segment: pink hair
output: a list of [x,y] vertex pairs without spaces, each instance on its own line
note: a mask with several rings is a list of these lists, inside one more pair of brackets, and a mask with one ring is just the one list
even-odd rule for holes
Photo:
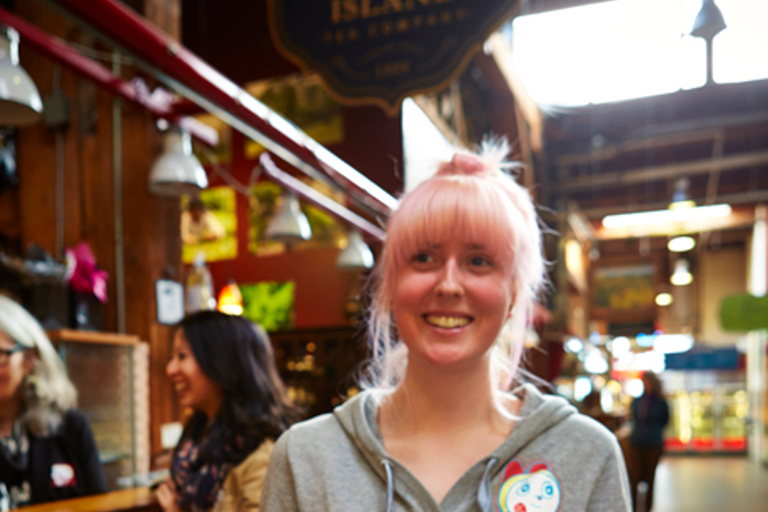
[[[511,256],[513,261],[512,277],[515,294],[515,302],[509,323],[510,333],[509,356],[501,356],[502,351],[496,350],[493,365],[500,367],[499,387],[506,388],[514,377],[520,360],[525,330],[532,317],[534,303],[544,281],[544,261],[542,256],[541,235],[535,209],[528,192],[503,170],[512,166],[503,160],[509,150],[506,141],[483,144],[480,154],[456,153],[451,160],[440,165],[435,175],[404,196],[387,226],[387,239],[375,273],[374,297],[368,325],[372,354],[365,386],[384,390],[396,387],[403,377],[407,363],[407,349],[396,337],[391,318],[391,301],[398,272],[413,254],[427,245],[438,244],[450,238],[458,237],[485,245],[492,251]],[[501,335],[495,345],[500,345]]]

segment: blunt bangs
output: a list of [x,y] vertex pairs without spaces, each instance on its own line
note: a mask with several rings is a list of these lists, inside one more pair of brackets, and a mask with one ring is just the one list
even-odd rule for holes
[[506,195],[493,180],[463,175],[453,175],[427,181],[414,190],[400,206],[391,220],[387,232],[387,247],[394,250],[387,262],[391,270],[398,270],[419,250],[457,238],[486,247],[491,253],[504,257],[515,253],[517,239],[515,225],[519,224],[520,214]]

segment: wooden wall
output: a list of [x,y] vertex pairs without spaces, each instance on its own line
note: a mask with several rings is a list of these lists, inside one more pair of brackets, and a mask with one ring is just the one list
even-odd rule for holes
[[[19,130],[17,152],[19,188],[13,195],[16,211],[6,215],[14,217],[22,247],[35,242],[58,258],[56,236],[57,222],[63,223],[65,247],[72,247],[81,241],[89,242],[99,266],[109,272],[108,299],[102,310],[105,331],[118,331],[118,318],[116,246],[116,219],[122,218],[125,298],[124,305],[124,330],[150,343],[152,415],[152,450],[159,450],[159,425],[177,417],[173,391],[163,372],[169,353],[171,330],[156,323],[155,282],[167,268],[178,276],[180,272],[179,201],[149,195],[147,184],[149,167],[161,148],[161,140],[152,119],[145,110],[123,102],[116,108],[114,97],[64,68],[60,73],[60,89],[71,103],[71,122],[59,129],[63,153],[64,186],[63,217],[57,219],[56,200],[57,132],[43,124]],[[70,42],[92,45],[92,38],[81,32],[46,4],[37,0],[26,0],[16,4],[16,14],[46,31]],[[21,62],[45,98],[53,93],[56,64],[47,57],[25,47],[22,41]],[[145,7],[154,6],[153,10],[169,32],[178,34],[178,8],[167,10],[178,1],[160,0],[153,2],[146,0]],[[123,202],[121,215],[115,215],[114,141],[121,155],[122,175],[119,191]],[[131,79],[129,69],[124,78]]]

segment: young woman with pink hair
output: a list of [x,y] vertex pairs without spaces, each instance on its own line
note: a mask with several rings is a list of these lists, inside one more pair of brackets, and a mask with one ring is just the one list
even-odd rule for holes
[[376,511],[380,510],[545,512],[587,510],[629,510],[629,492],[623,459],[616,438],[598,423],[577,413],[564,399],[543,395],[531,384],[520,384],[518,368],[526,329],[532,317],[535,301],[544,283],[545,270],[539,224],[529,193],[505,170],[506,143],[486,144],[480,155],[460,152],[438,166],[436,174],[405,195],[388,222],[386,243],[377,268],[373,303],[368,322],[372,356],[363,383],[365,390],[329,414],[294,426],[278,440],[265,483],[261,506],[268,511]]

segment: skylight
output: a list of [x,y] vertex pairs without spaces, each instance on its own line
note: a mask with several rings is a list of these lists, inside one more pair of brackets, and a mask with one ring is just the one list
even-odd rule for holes
[[[538,14],[517,17],[507,35],[511,37],[514,50],[516,67],[527,90],[536,102],[543,105],[576,106],[625,100],[674,92],[703,86],[706,81],[706,45],[704,40],[687,35],[701,6],[701,0],[615,0]],[[716,0],[728,27],[716,36],[713,43],[713,78],[718,83],[741,82],[768,78],[768,30],[764,27],[768,16],[768,0]]]

